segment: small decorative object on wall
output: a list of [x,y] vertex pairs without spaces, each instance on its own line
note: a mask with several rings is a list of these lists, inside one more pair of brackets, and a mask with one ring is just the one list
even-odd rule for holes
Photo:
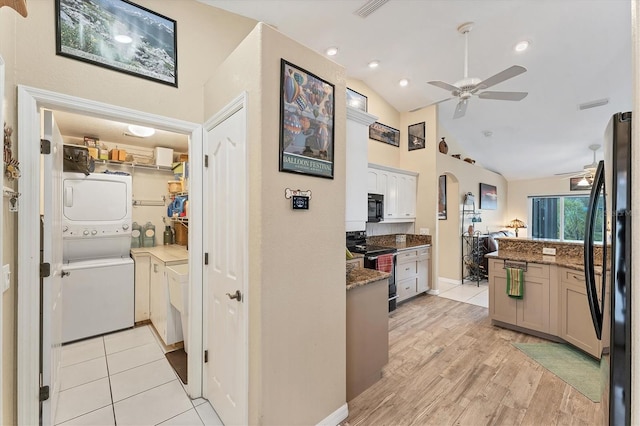
[[280,141],[280,171],[304,174],[333,179],[334,175],[334,122],[335,86],[310,73],[282,59],[281,64]]
[[380,123],[376,122],[369,126],[369,138],[385,143],[399,147],[400,143],[400,132],[399,130]]
[[439,176],[438,195],[438,220],[447,220],[447,205],[446,182],[446,175]]
[[368,103],[367,105],[368,98],[365,96],[351,89],[347,88],[346,90],[347,94],[347,105],[354,107],[367,113]]
[[3,145],[4,159],[4,174],[8,181],[12,181],[19,178],[21,175],[19,167],[19,162],[12,157],[12,142],[11,138],[13,131],[12,127],[8,126],[5,121],[4,126],[4,141]]
[[590,181],[585,177],[572,177],[574,178],[570,178],[570,190],[573,191],[578,191],[591,190],[592,186],[592,182]]
[[426,142],[425,137],[426,131],[425,126],[426,128],[425,122],[409,125],[408,127],[408,150],[411,151],[419,149],[422,149],[426,147]]
[[125,0],[56,0],[56,54],[177,87],[177,54],[176,21]]
[[445,140],[445,137],[442,137],[440,142],[439,143],[439,152],[445,154],[449,153],[448,152],[448,146]]
[[497,190],[495,186],[487,184],[480,183],[480,203],[479,208],[486,210],[493,210],[497,209]]

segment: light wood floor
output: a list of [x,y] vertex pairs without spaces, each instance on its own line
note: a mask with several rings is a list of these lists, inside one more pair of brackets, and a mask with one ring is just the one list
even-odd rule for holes
[[434,296],[424,295],[402,305],[390,317],[389,362],[383,371],[383,378],[371,387],[348,403],[349,415],[343,426],[371,425],[601,425],[599,408],[600,404],[593,402],[512,346],[511,342],[539,342],[543,339],[492,326],[488,317],[488,309]]

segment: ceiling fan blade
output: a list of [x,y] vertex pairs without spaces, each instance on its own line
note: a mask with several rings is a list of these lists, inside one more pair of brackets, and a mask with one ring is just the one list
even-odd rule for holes
[[527,71],[523,66],[514,65],[486,79],[478,84],[474,91],[491,87],[497,84],[521,74]]
[[457,87],[442,81],[428,81],[428,84],[434,85],[435,86],[446,90],[452,92],[459,92],[460,88]]
[[415,112],[424,108],[438,104],[453,99],[458,99],[455,97],[451,97],[442,100],[425,105],[408,111],[411,112]]
[[468,100],[464,99],[459,102],[456,107],[453,117],[453,119],[461,118],[465,115],[468,103]]
[[529,94],[526,92],[511,92],[489,91],[485,91],[478,94],[478,98],[485,99],[503,100],[512,101],[519,101],[525,98]]

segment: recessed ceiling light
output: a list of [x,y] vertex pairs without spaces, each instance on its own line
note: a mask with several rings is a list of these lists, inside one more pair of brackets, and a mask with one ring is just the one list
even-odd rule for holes
[[515,49],[516,52],[522,52],[526,50],[529,47],[530,43],[529,41],[523,40],[516,44]]
[[155,129],[147,127],[135,125],[129,125],[128,128],[129,132],[130,132],[134,135],[140,137],[149,137],[155,134]]
[[373,60],[367,65],[371,68],[377,68],[379,65],[380,64],[378,60]]
[[338,52],[338,48],[336,47],[330,47],[326,50],[326,54],[329,56],[335,56]]
[[114,38],[117,42],[124,44],[130,44],[133,40],[130,36],[122,34],[117,34],[119,35],[115,35]]
[[399,85],[402,87],[406,87],[409,83],[408,79],[404,78],[406,79],[402,79],[399,81]]

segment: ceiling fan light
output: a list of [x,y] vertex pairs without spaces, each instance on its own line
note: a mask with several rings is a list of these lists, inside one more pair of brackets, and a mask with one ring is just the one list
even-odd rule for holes
[[586,187],[591,185],[591,183],[583,176],[581,180],[577,183],[577,186],[582,187]]

